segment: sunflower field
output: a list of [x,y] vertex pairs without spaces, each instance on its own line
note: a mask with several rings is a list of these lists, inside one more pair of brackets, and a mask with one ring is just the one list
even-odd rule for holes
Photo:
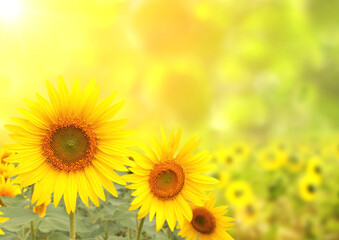
[[339,1],[295,0],[88,0],[82,1],[0,0],[0,239],[8,240],[225,240],[339,240],[339,67]]

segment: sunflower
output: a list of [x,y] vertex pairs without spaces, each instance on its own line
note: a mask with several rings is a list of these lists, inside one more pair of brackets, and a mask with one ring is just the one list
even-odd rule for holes
[[[13,184],[11,179],[5,179],[2,175],[0,178],[0,196],[3,196],[14,197],[19,194],[21,194],[21,190],[19,186],[17,185]],[[1,206],[3,204],[1,203],[0,203]]]
[[123,106],[123,102],[112,105],[116,92],[111,95],[98,104],[99,88],[93,79],[81,93],[79,81],[75,80],[70,93],[64,81],[60,76],[58,83],[59,93],[47,80],[47,86],[50,102],[37,93],[37,101],[25,100],[30,110],[18,109],[25,118],[12,118],[18,125],[6,125],[6,128],[12,132],[11,136],[18,144],[7,145],[7,149],[19,153],[10,157],[6,161],[18,163],[15,173],[20,175],[14,180],[23,187],[35,184],[31,202],[40,205],[49,199],[53,192],[53,205],[57,206],[63,196],[67,212],[75,211],[77,192],[86,206],[88,206],[88,197],[97,207],[99,203],[98,197],[105,201],[104,188],[113,195],[117,197],[117,193],[112,181],[124,185],[125,183],[122,179],[114,170],[123,171],[127,170],[124,164],[128,164],[129,160],[125,156],[130,152],[125,148],[134,144],[131,139],[126,139],[133,131],[120,128],[128,122],[124,120],[111,120]]
[[322,171],[322,166],[320,158],[316,156],[310,158],[307,164],[307,168],[306,170],[308,175],[310,175],[315,181],[319,182],[321,181]]
[[291,172],[296,172],[300,170],[303,166],[303,163],[302,158],[297,152],[293,153],[292,152],[288,154],[287,159],[286,165],[287,169]]
[[3,176],[5,179],[13,175],[15,167],[13,164],[7,163],[5,159],[7,159],[12,153],[7,151],[4,149],[0,149],[0,176]]
[[206,163],[210,158],[209,152],[205,151],[196,154],[192,154],[200,144],[200,140],[196,140],[195,136],[190,139],[179,151],[178,148],[181,136],[181,129],[176,134],[172,133],[168,144],[164,133],[162,130],[162,145],[154,138],[154,151],[147,147],[142,147],[143,151],[148,154],[146,155],[135,153],[134,157],[135,161],[133,166],[129,169],[134,173],[124,176],[126,181],[134,183],[126,187],[137,190],[131,194],[136,197],[131,204],[130,211],[140,207],[138,218],[144,218],[149,212],[149,218],[151,222],[156,213],[156,230],[160,231],[166,219],[171,230],[173,231],[177,220],[181,226],[184,220],[192,221],[192,211],[189,205],[189,201],[197,205],[202,204],[201,200],[206,199],[205,190],[212,189],[210,184],[215,184],[219,182],[215,179],[201,174],[209,169]]
[[231,230],[231,226],[235,224],[232,222],[236,219],[224,216],[228,211],[228,207],[226,206],[214,207],[216,200],[213,193],[208,194],[209,199],[204,202],[203,206],[191,205],[193,216],[191,221],[185,220],[178,235],[184,237],[188,240],[196,240],[198,236],[200,240],[220,239],[227,240],[232,240],[233,238],[225,231]]
[[50,204],[51,200],[49,200],[45,202],[40,205],[35,206],[33,209],[34,212],[38,213],[40,218],[44,217],[46,213],[46,209],[49,204]]
[[313,176],[306,175],[299,180],[299,196],[304,200],[308,202],[314,201],[316,196],[317,190],[318,192],[319,182],[317,181],[318,180],[312,177]]
[[266,169],[271,171],[279,169],[285,163],[287,159],[287,155],[286,152],[279,150],[275,148],[265,148],[267,149],[263,149],[259,154],[259,159],[262,166]]
[[[0,217],[0,223],[2,223],[8,220],[10,218]],[[0,235],[4,235],[5,234],[0,228]],[[0,215],[3,215],[2,211],[1,213],[0,211]]]
[[240,180],[232,182],[231,182],[227,188],[225,194],[226,197],[230,203],[236,206],[243,206],[247,204],[252,201],[254,196],[250,187],[247,182]]
[[259,216],[259,211],[257,205],[254,204],[255,201],[252,201],[243,206],[235,208],[235,212],[237,217],[238,216],[242,223],[247,224],[245,225],[250,225],[255,223]]
[[238,159],[243,160],[247,160],[250,155],[251,151],[251,149],[250,145],[244,142],[236,142],[230,146],[230,150]]
[[225,165],[225,166],[230,168],[230,167],[234,166],[241,161],[242,158],[237,154],[233,151],[233,149],[226,148],[218,151],[217,151],[215,155],[216,155],[217,160],[220,164]]

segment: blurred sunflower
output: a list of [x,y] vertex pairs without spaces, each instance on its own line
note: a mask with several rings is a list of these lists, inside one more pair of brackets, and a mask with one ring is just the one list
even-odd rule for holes
[[237,207],[235,210],[236,216],[238,216],[241,221],[246,224],[250,224],[255,223],[258,218],[259,214],[257,207],[254,203],[254,201],[240,207]]
[[321,159],[317,156],[313,156],[315,157],[311,157],[307,163],[307,168],[306,170],[308,175],[310,175],[315,181],[320,182],[321,180],[322,172],[322,168]]
[[185,220],[183,225],[180,228],[182,229],[177,234],[184,237],[188,240],[196,240],[197,237],[201,240],[219,239],[228,240],[234,240],[227,232],[234,225],[233,221],[236,219],[230,217],[224,216],[228,211],[228,207],[226,206],[214,207],[216,200],[213,193],[208,194],[209,199],[204,202],[203,206],[191,205],[193,216],[192,221]]
[[47,206],[50,204],[51,200],[49,200],[41,204],[34,207],[33,210],[34,212],[38,213],[40,218],[44,217],[46,213]]
[[178,148],[181,136],[181,129],[175,134],[172,132],[168,143],[164,132],[162,130],[162,145],[154,138],[154,151],[146,146],[141,149],[148,155],[134,153],[134,165],[129,169],[134,173],[124,176],[125,180],[134,183],[126,187],[137,190],[131,194],[136,197],[131,204],[130,211],[140,207],[138,218],[144,218],[149,212],[149,218],[151,222],[156,213],[156,230],[160,231],[166,219],[171,230],[173,231],[177,220],[181,227],[185,218],[188,222],[192,220],[192,211],[189,205],[189,201],[198,205],[202,205],[201,201],[207,197],[204,191],[212,189],[210,184],[215,184],[219,182],[215,179],[201,174],[211,169],[206,164],[210,158],[209,152],[205,151],[196,154],[192,154],[200,144],[200,140],[196,140],[195,136],[190,139],[179,151]]
[[250,145],[245,142],[237,142],[232,145],[231,145],[229,149],[230,149],[231,153],[233,153],[235,157],[236,157],[241,160],[247,160],[251,152],[251,148]]
[[241,159],[241,157],[229,148],[225,148],[225,149],[220,150],[216,152],[216,158],[219,163],[226,166],[226,168],[229,167],[231,167],[237,164]]
[[[0,178],[0,196],[3,196],[14,197],[19,194],[21,194],[21,190],[19,186],[12,183],[12,180],[8,179],[5,179],[2,175]],[[0,205],[4,205],[1,203],[0,201]]]
[[98,104],[99,88],[93,79],[81,93],[79,81],[75,80],[70,93],[64,81],[60,76],[58,83],[59,93],[47,80],[47,89],[51,103],[37,93],[37,102],[29,100],[25,101],[30,110],[18,109],[25,118],[12,118],[18,125],[6,125],[7,129],[13,132],[10,136],[19,143],[7,145],[7,149],[19,153],[10,157],[6,161],[18,163],[15,173],[20,175],[14,180],[23,187],[35,184],[32,199],[32,203],[39,205],[48,200],[53,192],[54,203],[56,207],[63,195],[67,213],[75,210],[77,195],[77,191],[84,204],[88,207],[88,196],[97,207],[99,203],[98,197],[105,201],[105,196],[102,186],[108,190],[112,195],[118,196],[112,181],[124,185],[125,183],[122,179],[114,170],[123,171],[127,170],[124,164],[128,164],[129,160],[125,157],[129,152],[126,147],[133,145],[132,140],[126,138],[133,132],[120,128],[128,122],[124,120],[111,120],[123,106],[123,102],[112,105],[116,92],[111,95]]
[[253,200],[253,195],[252,190],[248,184],[247,182],[240,180],[239,181],[235,181],[230,183],[227,188],[226,191],[225,195],[226,197],[230,203],[236,206],[244,206]]
[[[0,223],[2,223],[8,220],[10,218],[0,217]],[[4,235],[5,234],[2,230],[1,228],[0,230],[0,235]],[[2,211],[1,213],[0,211],[0,215],[3,215]]]
[[300,155],[297,153],[289,153],[287,157],[287,160],[286,165],[287,169],[291,172],[298,172],[303,166],[303,162]]
[[303,176],[299,181],[299,196],[304,200],[308,202],[314,201],[317,191],[318,191],[319,183],[314,177],[307,175],[305,176]]
[[265,169],[273,171],[278,169],[286,162],[287,156],[285,152],[276,149],[268,148],[264,148],[259,154],[259,160],[262,165]]

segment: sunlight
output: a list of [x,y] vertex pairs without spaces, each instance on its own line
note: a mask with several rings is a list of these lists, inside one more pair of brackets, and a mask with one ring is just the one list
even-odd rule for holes
[[21,6],[19,1],[15,0],[0,0],[0,18],[1,18],[5,20],[12,20],[16,18],[20,14],[21,10]]

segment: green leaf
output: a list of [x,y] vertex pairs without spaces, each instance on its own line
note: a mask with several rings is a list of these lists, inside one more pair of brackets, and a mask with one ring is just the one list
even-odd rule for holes
[[61,233],[57,233],[59,232],[55,233],[54,233],[50,235],[48,239],[51,240],[69,240],[69,237]]
[[7,217],[10,219],[9,220],[1,224],[1,228],[12,227],[22,225],[28,223],[33,220],[39,218],[37,213],[27,209],[17,208],[11,207],[7,207],[5,208],[1,208],[1,212],[5,213],[4,214],[3,217]]

